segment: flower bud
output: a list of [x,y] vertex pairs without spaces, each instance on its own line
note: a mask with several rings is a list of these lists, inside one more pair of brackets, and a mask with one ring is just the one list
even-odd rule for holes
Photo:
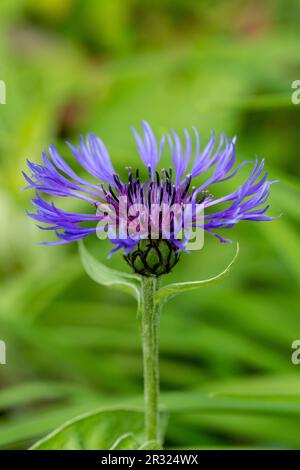
[[144,276],[158,276],[169,273],[179,260],[180,255],[177,251],[178,249],[172,241],[165,239],[145,239],[140,241],[133,251],[123,257],[135,272]]

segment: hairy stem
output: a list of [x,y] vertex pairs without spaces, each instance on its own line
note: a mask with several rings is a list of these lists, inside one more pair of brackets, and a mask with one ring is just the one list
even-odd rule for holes
[[149,277],[142,276],[142,334],[143,356],[144,380],[145,421],[145,435],[146,441],[154,441],[160,444],[159,408],[159,358],[158,331],[160,310],[159,306],[155,304],[155,298],[159,285],[159,278],[153,276]]

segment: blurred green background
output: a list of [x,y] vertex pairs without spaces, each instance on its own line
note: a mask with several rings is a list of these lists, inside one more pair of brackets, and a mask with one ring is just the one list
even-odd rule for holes
[[[30,207],[30,192],[22,192],[25,158],[40,162],[42,149],[54,142],[65,157],[72,160],[64,140],[77,143],[79,134],[90,130],[100,135],[106,143],[116,168],[120,171],[128,164],[137,165],[137,153],[129,125],[139,126],[142,119],[148,120],[157,133],[197,125],[204,142],[213,130],[238,136],[237,161],[265,155],[270,178],[282,181],[272,188],[271,215],[285,214],[281,219],[265,224],[242,223],[229,234],[240,243],[240,256],[230,276],[219,285],[181,296],[166,307],[161,318],[161,372],[162,402],[171,409],[166,435],[166,448],[300,448],[300,368],[291,363],[291,342],[300,337],[299,294],[299,182],[300,107],[291,103],[291,82],[300,78],[299,33],[300,8],[297,0],[242,1],[142,0],[0,0],[0,79],[7,83],[7,104],[0,106],[0,209],[1,236],[0,338],[7,343],[7,364],[0,367],[0,445],[2,449],[24,448],[69,418],[96,407],[138,399],[142,394],[141,350],[134,303],[129,297],[100,287],[89,279],[81,267],[76,246],[43,247],[36,244],[45,237],[23,213]],[[204,250],[184,256],[168,280],[199,279],[217,274],[227,265],[234,253],[235,245],[223,245],[207,235]],[[85,244],[101,260],[121,269],[127,269],[119,253],[107,261],[109,246],[91,236]],[[236,187],[237,178],[225,185],[225,190]]]

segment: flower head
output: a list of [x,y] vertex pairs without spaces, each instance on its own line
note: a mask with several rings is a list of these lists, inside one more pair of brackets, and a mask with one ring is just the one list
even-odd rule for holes
[[[231,228],[241,220],[264,221],[273,220],[266,213],[269,207],[266,203],[272,181],[268,181],[264,168],[264,161],[256,160],[246,181],[233,192],[217,198],[212,195],[213,185],[232,178],[247,161],[235,167],[235,138],[231,140],[222,134],[217,145],[214,132],[205,147],[201,151],[199,133],[193,128],[195,146],[190,133],[186,129],[184,141],[173,131],[158,142],[149,124],[142,122],[142,136],[133,128],[138,152],[148,172],[148,177],[142,181],[139,169],[127,168],[128,177],[123,181],[112,165],[107,149],[101,139],[90,133],[85,140],[81,137],[78,147],[68,144],[75,159],[95,179],[92,183],[80,177],[58,153],[53,144],[49,148],[48,153],[42,152],[43,164],[28,163],[30,175],[23,173],[29,188],[36,189],[36,197],[31,200],[37,211],[28,215],[43,225],[42,229],[55,231],[58,240],[44,244],[61,244],[78,240],[96,232],[100,235],[106,234],[114,246],[112,252],[123,248],[125,257],[135,271],[145,275],[159,275],[170,271],[177,262],[181,251],[186,249],[194,230],[203,230],[215,236],[222,242],[230,242],[218,233],[218,229]],[[85,201],[93,210],[82,213],[68,212],[45,200],[42,194],[60,197],[71,197]],[[167,142],[174,164],[168,169],[156,169]],[[197,176],[202,180],[198,187],[192,185]],[[208,171],[209,177],[204,178]]]

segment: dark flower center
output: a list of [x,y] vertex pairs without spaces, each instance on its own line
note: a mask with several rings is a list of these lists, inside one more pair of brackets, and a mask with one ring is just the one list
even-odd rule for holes
[[[127,168],[128,174],[128,183],[123,183],[117,174],[112,175],[115,183],[114,189],[110,184],[106,189],[102,186],[106,202],[113,206],[117,217],[116,225],[124,227],[124,219],[128,230],[128,238],[133,240],[130,231],[130,225],[135,222],[134,230],[136,230],[138,242],[129,254],[123,256],[136,273],[147,276],[153,275],[158,276],[169,272],[179,260],[178,250],[182,245],[177,236],[179,232],[184,238],[184,230],[186,221],[184,212],[189,204],[190,229],[196,219],[196,209],[207,197],[206,191],[195,195],[195,188],[190,186],[192,178],[189,174],[180,185],[175,185],[172,178],[172,169],[167,170],[163,169],[160,174],[156,171],[154,179],[149,173],[149,179],[141,182],[138,168],[133,174],[131,168]],[[126,210],[123,204],[124,197],[126,201]]]

